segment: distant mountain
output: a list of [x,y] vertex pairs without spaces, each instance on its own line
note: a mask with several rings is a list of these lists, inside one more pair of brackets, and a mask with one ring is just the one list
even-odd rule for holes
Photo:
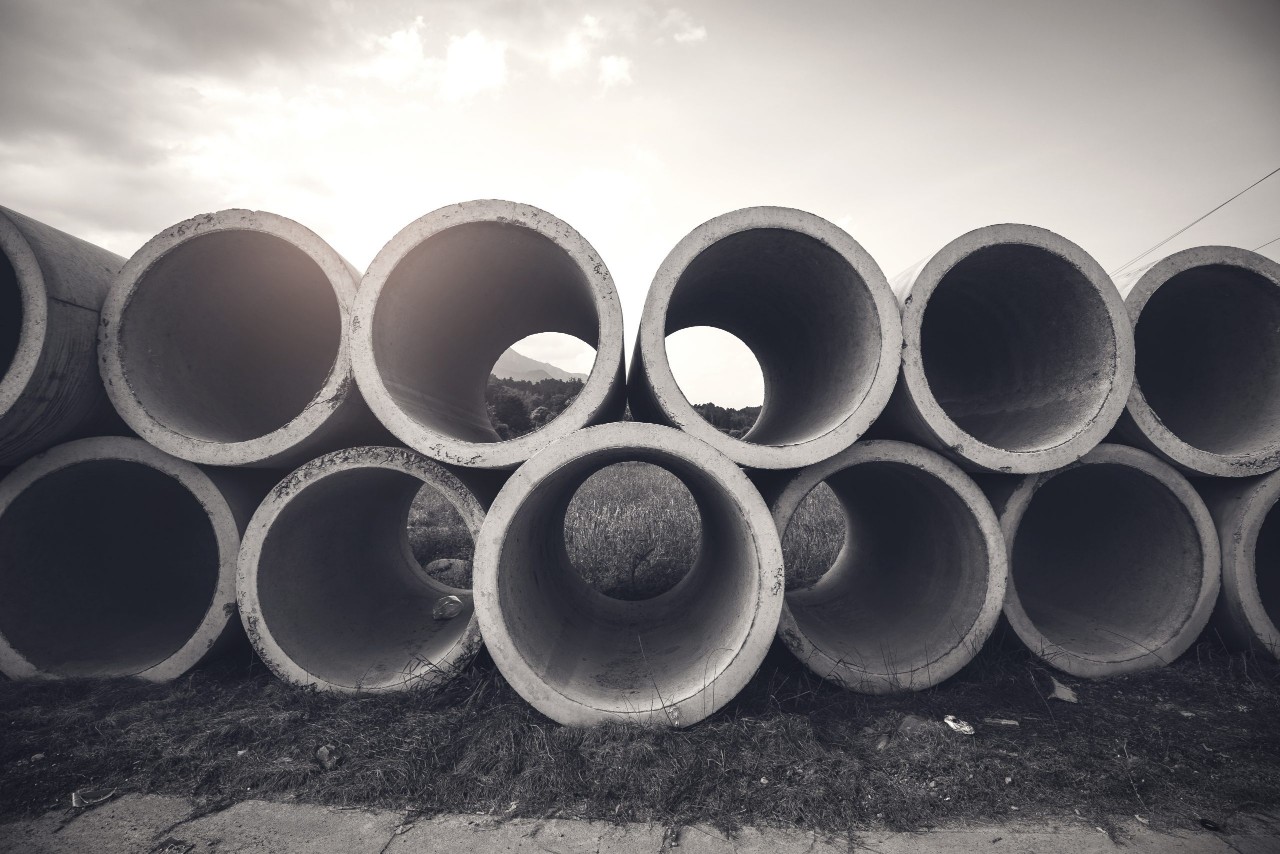
[[491,372],[495,377],[534,382],[547,379],[586,381],[587,375],[567,372],[550,364],[538,361],[523,355],[512,349],[508,349],[498,360]]

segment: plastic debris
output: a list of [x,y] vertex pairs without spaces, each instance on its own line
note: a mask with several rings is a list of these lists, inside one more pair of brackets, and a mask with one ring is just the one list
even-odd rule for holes
[[90,789],[73,792],[71,799],[73,808],[82,808],[96,805],[104,802],[110,799],[115,794],[116,790],[114,788],[109,790],[96,790]]
[[975,732],[974,727],[965,721],[959,719],[952,715],[948,715],[943,718],[945,724],[953,730],[966,735],[973,735]]
[[1048,697],[1050,699],[1056,699],[1064,702],[1075,703],[1079,704],[1079,698],[1074,690],[1058,681],[1054,677],[1050,676],[1049,678],[1052,685],[1052,690]]
[[437,600],[433,608],[432,613],[434,619],[439,620],[451,619],[459,615],[462,611],[464,606],[462,601],[457,595],[446,595]]
[[1015,727],[1020,726],[1020,722],[1012,719],[998,718],[984,718],[983,722],[991,725]]

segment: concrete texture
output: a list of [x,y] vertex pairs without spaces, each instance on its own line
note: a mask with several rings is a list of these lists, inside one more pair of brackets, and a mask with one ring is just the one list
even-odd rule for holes
[[1221,547],[1222,585],[1208,630],[1236,649],[1258,649],[1280,660],[1280,514],[1276,503],[1280,496],[1280,471],[1266,475],[1247,479],[1201,478],[1194,481],[1216,524]]
[[1207,624],[1220,586],[1219,542],[1212,518],[1193,486],[1172,467],[1144,451],[1122,445],[1102,444],[1074,464],[1053,472],[1019,478],[979,478],[998,513],[1009,550],[1010,580],[1003,613],[1018,636],[1034,653],[1061,670],[1080,677],[1109,676],[1165,665],[1186,651]]
[[75,440],[34,457],[0,481],[0,671],[11,678],[89,676],[135,676],[161,682],[178,677],[208,655],[240,638],[235,602],[235,571],[242,529],[268,484],[254,472],[204,471],[133,438],[109,437]]
[[[553,441],[583,427],[621,418],[624,405],[622,311],[612,278],[593,247],[568,224],[532,206],[494,199],[452,205],[427,214],[405,227],[380,251],[365,274],[354,308],[352,348],[356,380],[374,412],[402,442],[446,464],[489,469],[512,469]],[[487,416],[485,392],[491,369],[505,350],[530,334],[553,331],[574,336],[596,349],[596,359],[579,395],[559,416],[535,431],[510,440],[500,441]]]
[[[249,523],[240,557],[237,590],[241,613],[250,640],[271,671],[286,681],[332,691],[404,690],[442,683],[468,664],[481,645],[470,590],[448,587],[425,574],[412,554],[405,525],[413,499],[425,484],[437,490],[456,510],[473,537],[478,534],[485,511],[469,489],[442,466],[409,449],[361,446],[325,455],[294,471],[270,492]],[[462,601],[457,613],[437,607],[449,595]]]
[[831,569],[811,586],[787,592],[777,633],[790,650],[815,673],[859,692],[874,693],[920,690],[940,683],[969,662],[990,635],[1000,614],[1007,583],[1006,547],[997,517],[979,487],[956,466],[931,451],[901,441],[862,441],[835,457],[796,473],[771,505],[778,532],[783,536],[796,509],[813,488],[826,481],[844,511],[846,540]]
[[1023,474],[1050,471],[1079,459],[1107,436],[1124,408],[1134,378],[1133,334],[1120,296],[1102,267],[1080,247],[1053,232],[1033,226],[1006,224],[979,228],[952,241],[926,261],[895,278],[892,287],[903,305],[902,377],[877,433],[912,441],[946,454],[969,471]]
[[127,432],[106,398],[96,365],[98,315],[114,277],[126,259],[8,209],[0,207],[0,468],[16,465],[35,453],[74,438]]
[[[647,295],[629,379],[628,396],[635,419],[677,427],[706,442],[742,466],[761,469],[793,469],[816,463],[842,451],[858,439],[885,407],[896,380],[901,340],[899,313],[884,274],[871,256],[847,233],[823,219],[802,211],[776,207],[755,207],[727,213],[698,226],[677,244],[658,269]],[[765,389],[763,409],[753,428],[740,439],[725,435],[698,415],[679,387],[666,356],[667,335],[694,326],[711,326],[734,334],[752,351],[761,368]]]
[[1117,281],[1134,329],[1137,359],[1136,378],[1116,434],[1120,440],[1142,447],[1192,474],[1238,477],[1262,474],[1280,467],[1280,336],[1280,264],[1254,252],[1232,247],[1206,246],[1180,251]]
[[185,799],[129,795],[92,809],[0,825],[0,854],[108,854],[141,852],[164,854],[342,852],[352,854],[441,854],[466,851],[476,854],[551,852],[558,854],[659,854],[667,851],[694,854],[832,854],[851,850],[893,854],[1096,854],[1123,851],[1157,854],[1272,854],[1280,850],[1280,826],[1272,816],[1237,816],[1228,834],[1189,830],[1161,833],[1131,819],[1121,819],[1118,842],[1080,818],[1031,820],[941,828],[918,832],[862,831],[832,836],[796,828],[743,828],[731,836],[701,824],[674,829],[650,824],[614,824],[563,819],[498,819],[488,816],[445,815],[425,818],[386,810],[349,809],[247,800],[220,812],[204,815]]
[[137,434],[173,456],[208,465],[283,468],[297,465],[328,450],[360,444],[385,444],[391,439],[362,402],[352,377],[348,340],[349,306],[356,292],[357,272],[317,235],[293,221],[267,212],[228,210],[191,218],[158,234],[133,255],[121,271],[103,306],[98,348],[101,374],[114,407]]
[[[554,720],[572,725],[620,720],[686,727],[708,716],[736,695],[759,667],[774,634],[782,601],[784,580],[780,541],[764,501],[742,471],[712,447],[672,428],[640,423],[619,423],[588,428],[549,446],[516,471],[495,499],[478,538],[473,572],[476,606],[486,645],[502,674],[529,703]],[[648,600],[626,602],[603,596],[587,584],[570,564],[564,541],[564,517],[574,493],[590,475],[611,464],[634,460],[658,465],[680,478],[698,504],[702,535],[700,555],[686,576],[671,589]]]

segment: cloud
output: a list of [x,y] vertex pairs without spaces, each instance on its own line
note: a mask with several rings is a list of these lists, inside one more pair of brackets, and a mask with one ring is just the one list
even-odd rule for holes
[[670,33],[676,42],[682,44],[691,44],[704,41],[707,37],[707,31],[705,27],[696,23],[690,14],[678,8],[672,8],[666,14],[661,23],[661,27],[664,32]]
[[461,100],[484,92],[502,88],[507,79],[506,46],[504,42],[488,39],[479,30],[473,30],[462,37],[452,36],[445,57],[443,82],[441,87],[442,95],[451,100]]
[[599,19],[587,14],[565,36],[561,43],[546,55],[546,61],[549,71],[553,77],[559,77],[569,72],[581,69],[588,64],[598,44],[604,40],[606,35],[605,29]]
[[631,70],[631,60],[627,57],[615,55],[608,55],[600,58],[598,80],[601,86],[607,89],[617,85],[628,85],[632,83]]

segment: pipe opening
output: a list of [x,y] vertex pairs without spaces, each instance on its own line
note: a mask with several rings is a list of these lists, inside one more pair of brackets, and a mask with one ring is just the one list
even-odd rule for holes
[[276,236],[252,231],[221,231],[196,236],[173,247],[142,274],[122,315],[119,332],[121,359],[129,387],[147,412],[168,429],[196,439],[214,442],[245,442],[272,433],[296,418],[323,388],[335,364],[342,334],[341,306],[325,273],[305,251]]
[[837,472],[826,480],[845,517],[846,537],[832,567],[812,587],[787,593],[787,604],[803,634],[826,655],[860,670],[885,674],[905,673],[937,660],[964,640],[978,619],[987,598],[990,561],[983,532],[973,511],[949,485],[915,466],[886,461],[862,463]]
[[503,352],[491,370],[486,391],[487,414],[491,427],[502,440],[519,437],[539,429],[561,414],[576,398],[581,391],[595,359],[596,350],[579,339],[562,333],[546,332],[527,336]]
[[[354,689],[403,688],[405,683],[432,672],[432,663],[445,661],[466,632],[474,608],[470,591],[448,587],[424,574],[407,537],[407,518],[424,481],[405,472],[373,467],[341,470],[309,483],[283,506],[264,534],[257,563],[257,596],[261,614],[277,646],[292,662],[323,682]],[[442,620],[433,615],[442,596],[457,595],[463,604],[459,612]]]
[[7,374],[13,362],[20,340],[24,315],[22,294],[15,270],[5,253],[0,252],[0,378]]
[[1273,625],[1280,626],[1280,504],[1275,504],[1267,513],[1256,542],[1254,571],[1260,601],[1264,611]]
[[741,438],[750,431],[758,419],[764,395],[763,375],[754,355],[742,341],[730,333],[713,327],[700,326],[681,329],[665,338],[667,359],[681,392],[703,419],[733,438]]
[[1195,522],[1179,497],[1155,478],[1130,466],[1100,463],[1081,466],[1053,476],[1034,493],[1020,522],[1011,551],[1011,582],[1028,620],[1045,639],[1073,656],[1105,662],[1120,662],[1158,652],[1184,628],[1196,605],[1204,566],[1204,554]]
[[410,507],[407,524],[407,534],[414,559],[422,568],[425,575],[446,586],[469,590],[472,586],[472,562],[474,554],[474,540],[462,517],[441,491],[431,485],[425,485],[419,490]]
[[758,362],[763,378],[763,407],[753,426],[742,437],[743,441],[763,445],[792,445],[816,439],[844,423],[869,393],[879,365],[882,342],[881,324],[872,293],[861,275],[846,258],[825,243],[801,232],[778,228],[756,228],[728,235],[702,250],[681,272],[666,309],[666,336],[691,327],[708,326],[725,331],[743,342]]
[[12,647],[42,672],[62,676],[119,676],[137,674],[171,657],[195,635],[212,603],[219,577],[220,556],[212,523],[200,503],[178,480],[147,466],[118,459],[76,463],[38,479],[17,496],[0,517],[0,631]]
[[1137,381],[1149,406],[1165,426],[1184,442],[1200,450],[1223,455],[1257,454],[1272,451],[1280,440],[1280,336],[1280,287],[1256,272],[1226,265],[1206,265],[1185,270],[1159,285],[1143,307],[1135,331]]
[[787,591],[810,587],[820,579],[834,564],[847,538],[847,529],[844,509],[826,482],[820,482],[800,502],[787,525],[782,542]]
[[622,462],[603,468],[587,478],[570,499],[563,526],[567,555],[575,571],[590,587],[605,596],[624,601],[648,600],[675,587],[687,574],[697,558],[701,542],[701,523],[694,497],[679,478],[664,468],[644,462]]
[[1100,412],[1111,390],[1118,350],[1105,302],[1090,279],[1066,259],[1044,249],[1028,245],[996,244],[971,252],[944,274],[927,300],[921,326],[921,355],[931,392],[944,413],[963,430],[988,446],[1018,452],[1044,451],[1071,440]]
[[375,364],[386,390],[398,408],[423,427],[461,441],[487,443],[502,441],[489,416],[485,395],[492,369],[507,349],[534,333],[557,332],[573,336],[591,348],[598,348],[599,322],[595,293],[583,270],[569,253],[549,237],[529,228],[504,222],[482,221],[457,225],[431,235],[407,253],[385,279],[372,320],[372,345]]
[[[668,707],[706,692],[748,640],[763,593],[757,535],[733,495],[695,462],[651,448],[605,448],[570,460],[537,483],[518,505],[510,507],[496,566],[496,604],[515,652],[536,671],[546,688],[599,711],[626,714]],[[679,479],[692,495],[701,525],[700,547],[689,573],[667,592],[641,601],[623,601],[602,595],[583,579],[567,551],[565,517],[575,494],[592,475],[614,463],[651,463]]]

